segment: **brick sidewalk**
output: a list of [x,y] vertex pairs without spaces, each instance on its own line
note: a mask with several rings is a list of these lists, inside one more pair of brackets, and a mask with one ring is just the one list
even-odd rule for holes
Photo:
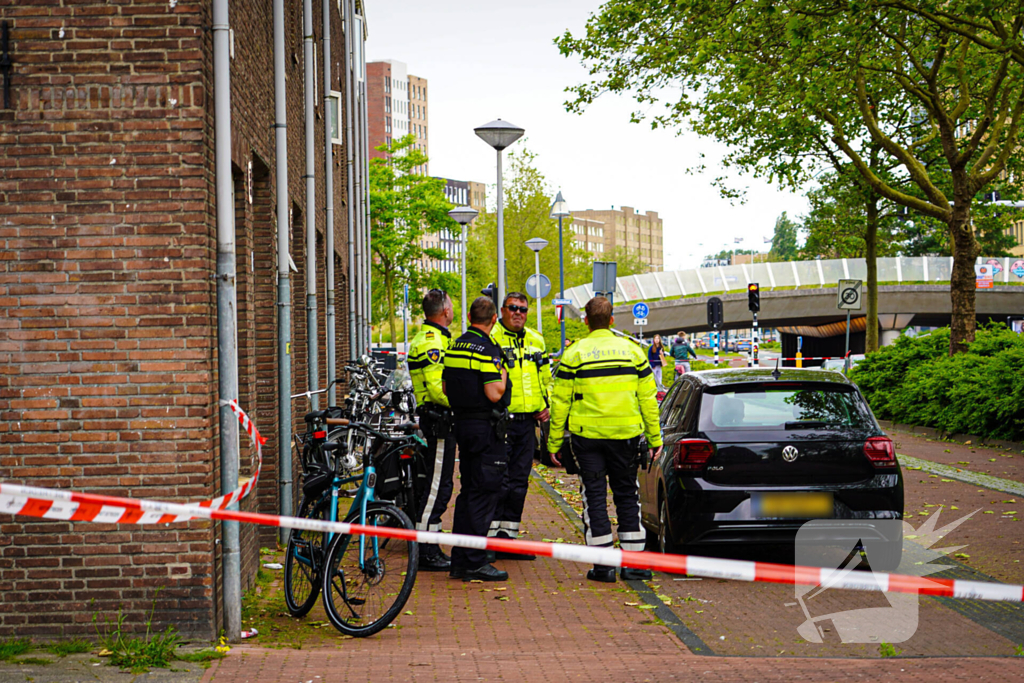
[[[321,628],[319,646],[301,649],[272,649],[249,644],[234,647],[228,658],[214,663],[201,680],[218,683],[266,683],[346,680],[619,681],[683,680],[696,677],[716,681],[751,680],[818,680],[899,678],[929,680],[964,678],[1007,680],[1024,675],[1024,661],[1005,658],[876,659],[872,660],[695,656],[642,605],[636,594],[624,584],[594,584],[584,580],[585,566],[539,558],[536,562],[501,562],[511,575],[508,584],[461,583],[436,573],[419,573],[414,593],[406,607],[413,615],[402,615],[393,627],[369,639],[347,639]],[[558,539],[580,542],[578,532],[536,483],[532,481],[524,522],[529,540]],[[759,600],[751,600],[746,618],[756,620]]]

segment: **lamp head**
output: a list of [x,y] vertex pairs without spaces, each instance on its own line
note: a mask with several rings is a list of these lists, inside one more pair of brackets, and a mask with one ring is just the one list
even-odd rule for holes
[[561,191],[558,191],[550,212],[550,217],[552,218],[569,217],[570,212],[562,195]]
[[452,209],[447,213],[451,218],[461,225],[465,225],[473,221],[478,215],[478,211],[468,206],[461,206]]
[[500,119],[496,120],[474,129],[475,134],[496,150],[501,151],[508,147],[525,134],[525,130]]

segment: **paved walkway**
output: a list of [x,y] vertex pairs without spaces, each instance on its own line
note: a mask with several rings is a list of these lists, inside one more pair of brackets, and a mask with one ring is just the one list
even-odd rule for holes
[[[1024,680],[1024,659],[976,656],[878,659],[863,651],[855,658],[789,656],[791,652],[766,649],[776,636],[770,623],[779,618],[763,591],[780,587],[722,582],[677,582],[664,575],[651,582],[658,593],[679,595],[672,608],[692,625],[695,618],[709,626],[701,631],[716,656],[697,655],[658,615],[662,614],[626,584],[594,584],[584,580],[585,566],[540,559],[534,562],[502,562],[512,575],[505,585],[452,582],[445,574],[419,573],[415,593],[395,626],[369,639],[345,639],[328,628],[316,629],[317,643],[306,642],[301,649],[267,647],[254,642],[234,647],[229,657],[213,664],[203,677],[203,682],[228,683],[411,680],[537,681],[542,680],[592,681],[745,680],[872,680],[886,678],[929,681],[969,678],[983,680]],[[578,529],[535,480],[531,485],[524,521],[528,539],[580,541]],[[936,606],[927,608],[929,651],[956,653],[981,654],[957,645],[956,616]],[[700,601],[687,602],[682,592],[712,597],[729,588],[731,597],[705,617],[697,617]],[[735,624],[742,624],[750,643],[731,643],[734,633],[724,630],[728,643],[713,636],[718,617],[724,615]],[[981,629],[970,638],[984,638],[992,633]],[[813,654],[810,647],[796,654]]]

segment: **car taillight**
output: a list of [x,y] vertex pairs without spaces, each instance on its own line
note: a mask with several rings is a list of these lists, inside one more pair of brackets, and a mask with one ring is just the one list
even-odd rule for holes
[[676,471],[685,471],[690,472],[702,470],[709,458],[714,454],[714,446],[710,441],[698,439],[686,439],[676,443],[673,462],[673,466]]
[[870,437],[864,444],[864,452],[873,465],[877,467],[884,467],[896,464],[896,457],[894,445],[891,439],[884,436]]

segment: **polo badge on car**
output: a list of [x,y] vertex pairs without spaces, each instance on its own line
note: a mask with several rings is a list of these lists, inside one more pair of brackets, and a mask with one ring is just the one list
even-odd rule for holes
[[790,445],[784,448],[782,452],[783,459],[787,462],[794,462],[799,456],[799,451],[794,446]]

